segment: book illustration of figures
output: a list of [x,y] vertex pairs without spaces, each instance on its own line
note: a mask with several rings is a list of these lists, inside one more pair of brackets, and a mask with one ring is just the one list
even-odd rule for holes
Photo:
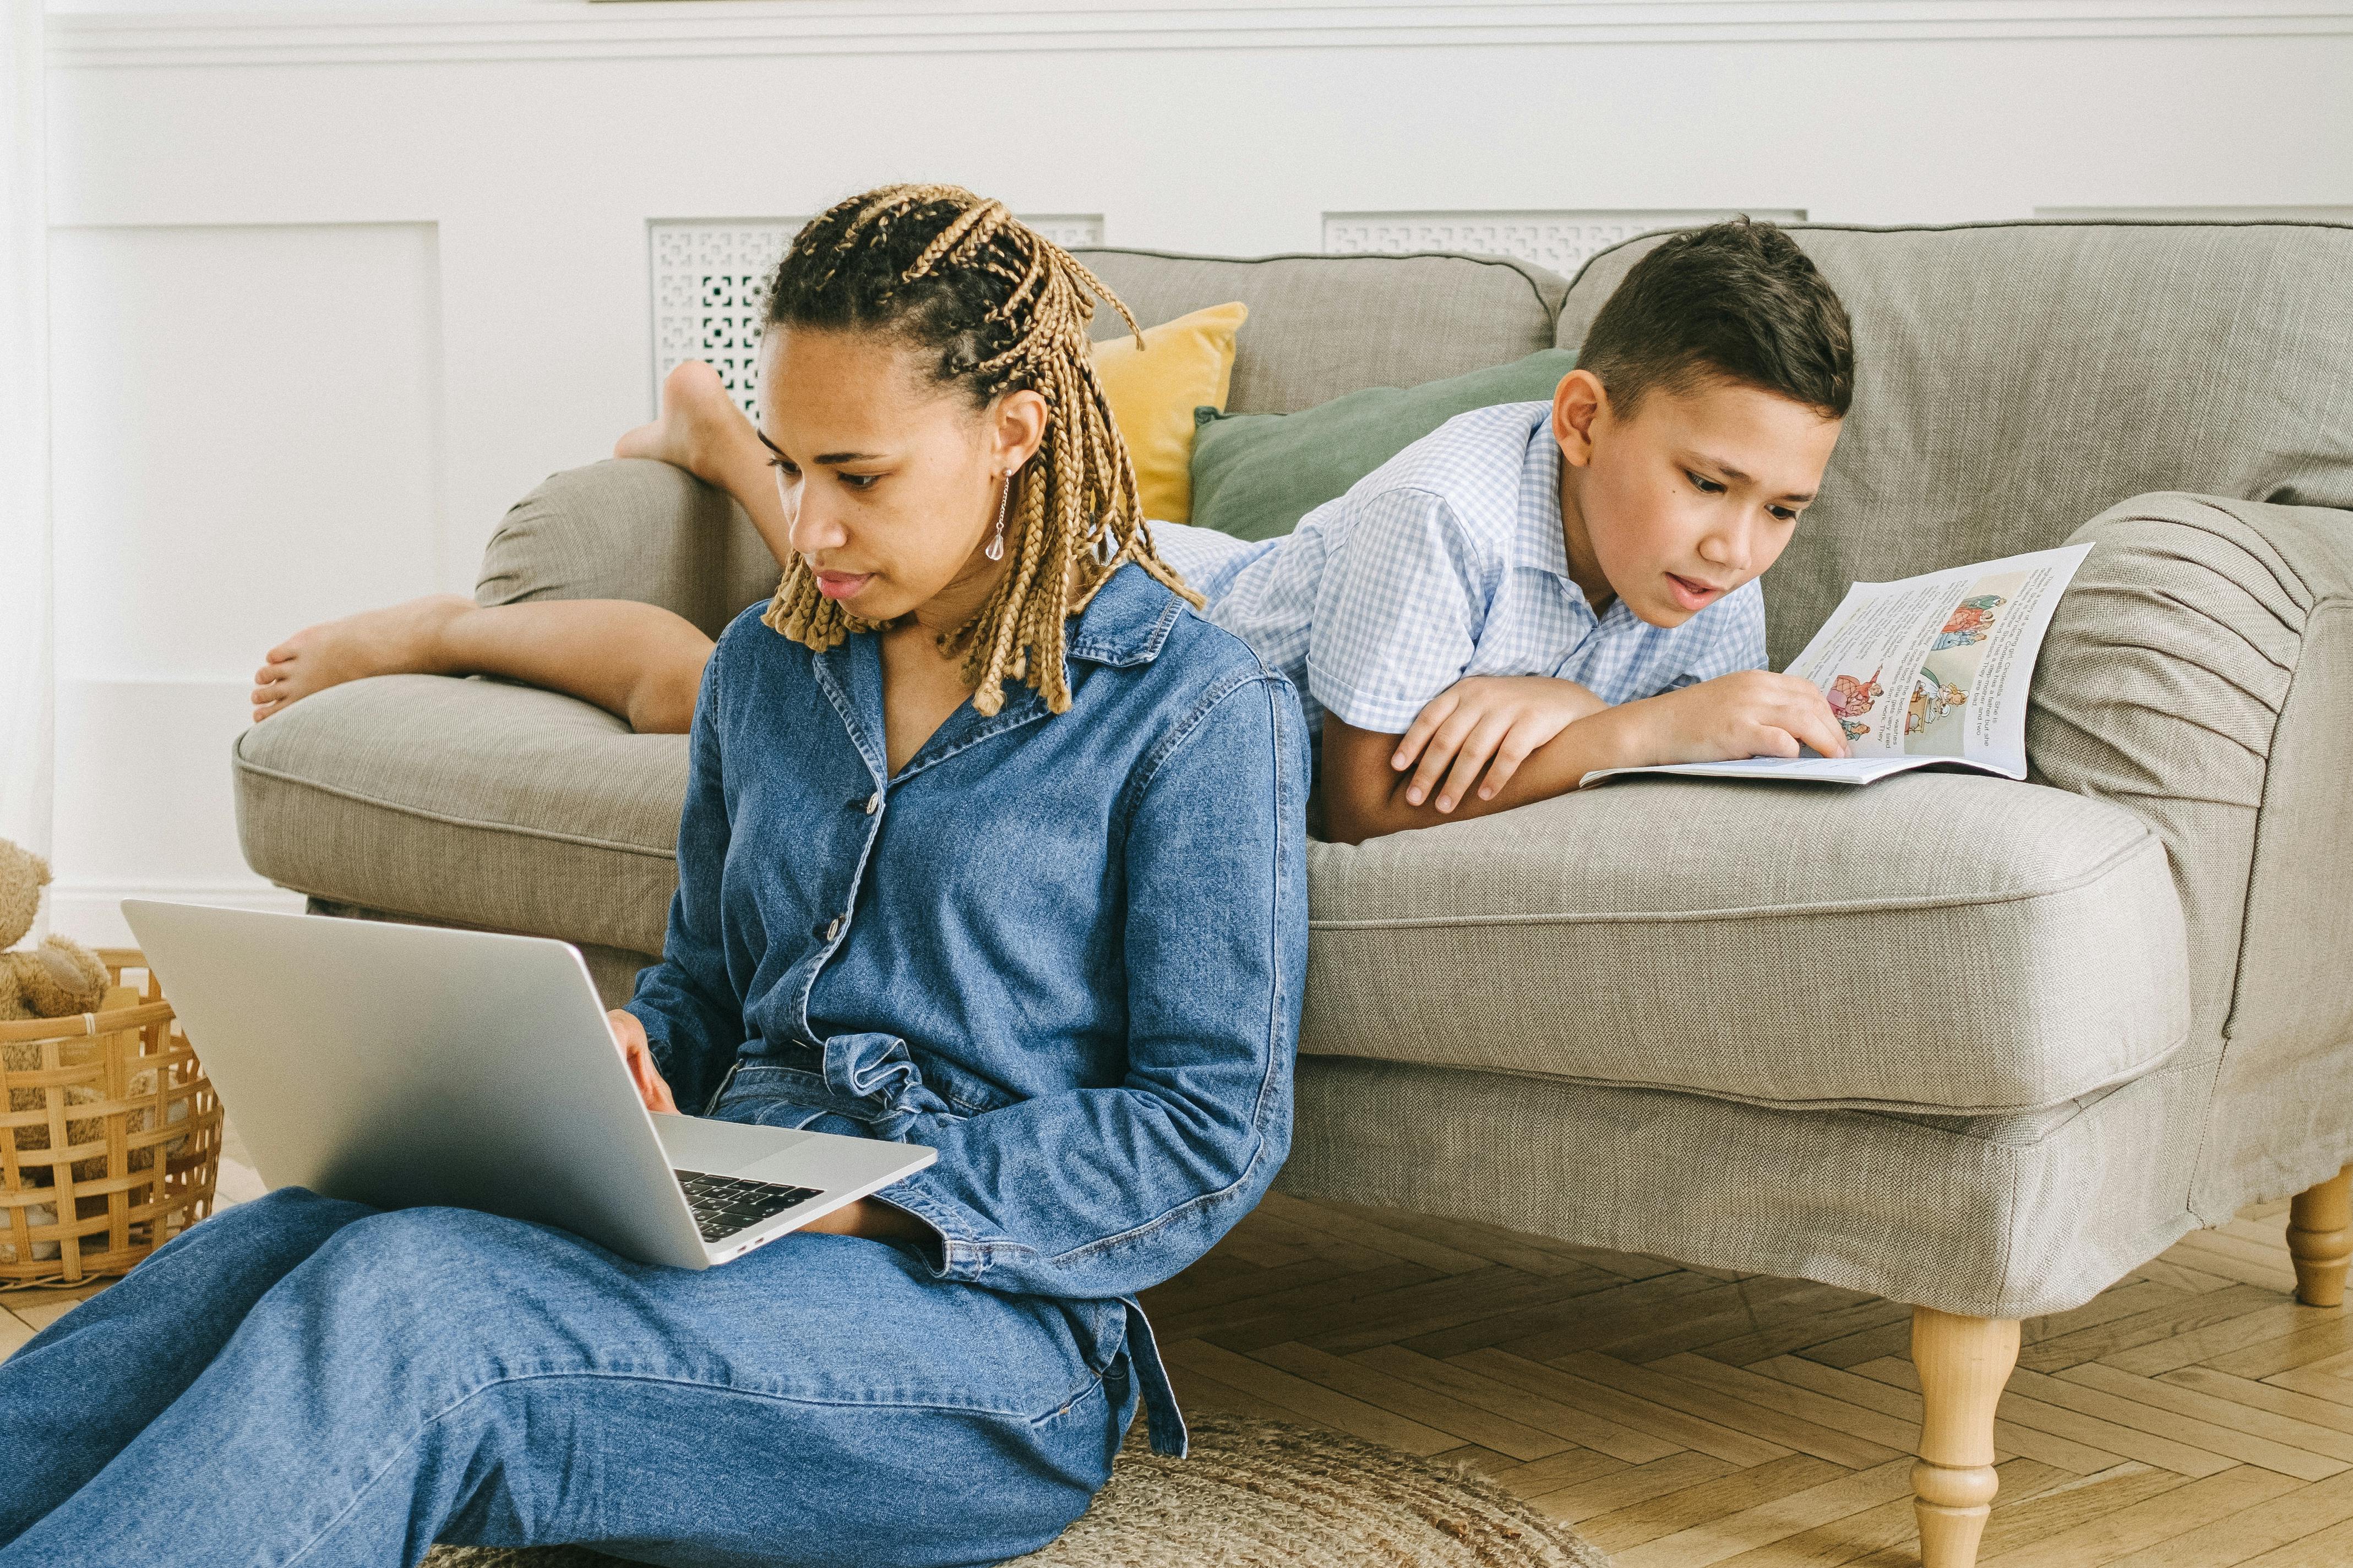
[[1963,709],[1969,700],[1972,671],[1956,670],[1933,659],[1923,664],[1907,701],[1904,726],[1905,752],[1914,753],[1935,752],[1963,753]]
[[1879,669],[1874,669],[1870,677],[1859,679],[1847,673],[1837,676],[1831,689],[1825,695],[1849,742],[1858,740],[1870,733],[1870,724],[1862,721],[1883,693]]
[[1931,645],[1931,651],[1972,645],[1982,641],[1995,620],[1995,614],[2007,601],[2005,595],[1988,594],[1971,596],[1961,601]]

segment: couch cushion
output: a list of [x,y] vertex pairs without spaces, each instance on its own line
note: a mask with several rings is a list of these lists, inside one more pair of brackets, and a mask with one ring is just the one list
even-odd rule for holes
[[1264,540],[1291,532],[1308,512],[1345,492],[1358,480],[1459,414],[1501,404],[1551,398],[1576,355],[1548,348],[1517,361],[1409,388],[1366,388],[1293,415],[1198,413],[1198,431],[1192,453],[1193,522],[1248,540]]
[[[1554,343],[1555,320],[1567,283],[1553,273],[1507,258],[1440,254],[1348,256],[1286,255],[1241,259],[1099,247],[1074,251],[1145,325],[1232,300],[1249,305],[1251,317],[1238,335],[1229,410],[1246,413],[1289,413],[1369,385],[1409,386],[1521,358]],[[1090,330],[1097,339],[1126,331],[1116,311],[1099,310]]]
[[[1311,951],[1302,1051],[1696,1091],[1768,1104],[1983,1114],[2048,1108],[2146,1072],[2183,1040],[2188,1026],[2182,919],[2160,842],[2127,811],[2056,790],[1968,776],[1915,773],[1852,792],[1666,779],[1624,781],[1492,817],[1348,846],[1310,845]],[[248,859],[262,875],[325,901],[658,954],[676,880],[674,845],[688,763],[683,735],[636,735],[602,710],[546,691],[490,680],[396,675],[332,688],[245,731],[235,746],[239,826]]]
[[[2289,504],[2353,507],[2353,225],[2039,222],[1894,230],[1796,225],[1791,232],[1842,297],[1853,321],[1857,363],[1855,401],[1820,492],[1783,559],[1765,577],[1771,658],[1778,668],[1796,653],[1854,580],[1883,580],[2057,544],[2096,514],[2131,496],[2164,489]],[[1602,252],[1579,273],[1559,318],[1559,343],[1577,348],[1595,312],[1655,236]]]
[[351,682],[309,697],[243,732],[232,747],[238,827],[247,861],[265,878],[322,900],[415,917],[659,954],[676,879],[675,846],[687,775],[687,736],[636,733],[602,709],[547,690],[488,679],[400,674]]
[[1142,344],[1124,335],[1098,340],[1092,347],[1094,368],[1135,471],[1139,499],[1146,519],[1189,522],[1192,507],[1191,466],[1198,408],[1223,409],[1229,394],[1236,334],[1247,319],[1247,306],[1230,302],[1145,327]]
[[1664,778],[1626,780],[1485,818],[1349,845],[1310,844],[1312,944],[1301,1051],[1698,1091],[1772,1105],[1991,1113],[2047,1108],[2147,1072],[2184,1041],[2189,1027],[2183,921],[2160,841],[2127,810],[2052,789],[1968,775],[1914,773],[1855,790]]

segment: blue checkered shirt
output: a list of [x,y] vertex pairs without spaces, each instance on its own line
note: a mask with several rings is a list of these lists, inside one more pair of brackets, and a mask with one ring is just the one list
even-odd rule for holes
[[1240,637],[1298,687],[1310,727],[1318,733],[1324,710],[1371,732],[1401,733],[1427,702],[1466,676],[1539,675],[1577,681],[1612,705],[1767,663],[1762,595],[1754,580],[1671,629],[1644,623],[1617,596],[1599,616],[1569,574],[1560,500],[1562,458],[1551,432],[1548,401],[1492,406],[1459,415],[1302,520],[1291,535],[1248,544],[1208,529],[1155,521],[1151,531],[1161,555],[1209,599],[1209,618]]

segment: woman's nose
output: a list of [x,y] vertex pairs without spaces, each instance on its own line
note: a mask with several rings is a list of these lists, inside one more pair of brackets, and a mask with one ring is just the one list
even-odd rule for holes
[[788,509],[788,538],[794,549],[806,555],[837,548],[847,542],[847,531],[821,506],[809,505],[804,496],[799,505]]

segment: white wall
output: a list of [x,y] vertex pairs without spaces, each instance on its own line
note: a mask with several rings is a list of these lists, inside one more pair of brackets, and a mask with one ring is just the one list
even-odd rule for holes
[[649,407],[649,220],[804,214],[869,183],[915,176],[967,183],[1028,212],[1103,214],[1109,242],[1239,254],[1318,247],[1325,213],[1798,209],[1819,220],[1873,222],[2025,216],[2039,208],[2353,205],[2353,4],[2308,5],[2290,19],[2258,0],[1571,0],[1547,5],[1166,5],[1039,0],[1014,13],[964,0],[698,0],[655,5],[555,0],[394,10],[338,5],[206,14],[185,0],[142,0],[142,16],[73,4],[53,16],[48,88],[59,585],[61,713],[58,924],[111,941],[111,900],[142,886],[212,899],[275,897],[241,869],[227,807],[227,752],[263,649],[309,621],[437,586],[461,590],[501,509],[551,471],[596,458]]
[[0,837],[44,856],[52,849],[54,704],[51,621],[51,532],[47,458],[46,169],[43,19],[38,0],[0,0]]

